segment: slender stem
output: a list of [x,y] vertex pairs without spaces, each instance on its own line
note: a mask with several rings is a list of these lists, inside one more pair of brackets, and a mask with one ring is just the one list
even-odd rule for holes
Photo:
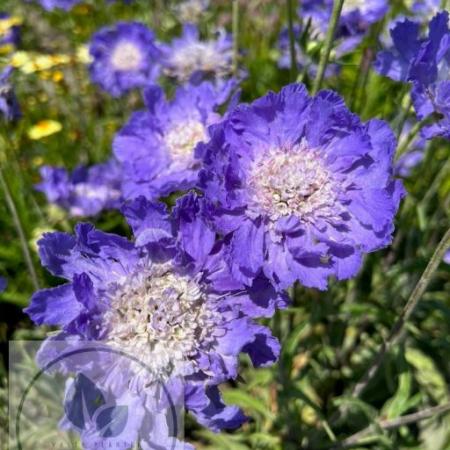
[[403,328],[413,312],[431,280],[433,275],[440,263],[446,251],[450,245],[450,230],[449,228],[438,245],[426,268],[410,296],[400,316],[392,328],[387,339],[382,345],[376,357],[361,380],[353,389],[352,396],[357,397],[365,390],[379,369],[383,361],[385,356],[400,339],[403,335]]
[[429,122],[427,121],[421,121],[419,122],[418,122],[413,126],[408,134],[405,139],[398,148],[395,156],[396,158],[397,159],[408,150],[410,145],[423,127],[425,125]]
[[232,23],[233,45],[233,53],[232,68],[234,76],[237,76],[238,69],[239,49],[239,0],[233,0],[232,5]]
[[386,430],[398,428],[402,426],[418,422],[450,411],[450,403],[445,404],[432,407],[421,410],[421,411],[389,420],[379,420],[376,425],[372,425],[359,432],[358,432],[341,442],[338,447],[332,447],[335,448],[344,449],[358,444],[363,439],[369,437],[370,434],[377,433],[377,429],[384,429]]
[[294,29],[293,22],[293,7],[292,0],[286,0],[287,8],[288,28],[291,65],[290,69],[291,73],[291,80],[296,80],[297,76],[297,62],[296,58],[295,39]]
[[9,209],[11,213],[12,218],[18,234],[21,245],[24,258],[30,274],[33,285],[35,290],[39,290],[39,284],[37,275],[34,267],[21,221],[19,216],[14,202],[5,179],[3,173],[2,169],[0,167],[0,184],[5,196],[6,202]]
[[401,103],[403,105],[404,101],[403,100],[405,96],[405,95],[409,97],[407,101],[406,107],[401,109],[401,112],[398,119],[398,131],[397,138],[400,139],[402,133],[406,122],[411,111],[412,105],[412,100],[410,96],[409,95],[409,91],[408,91],[403,95]]
[[324,45],[324,49],[322,51],[317,74],[315,79],[312,91],[313,95],[316,94],[321,87],[331,51],[333,44],[335,34],[338,24],[344,2],[344,0],[334,0],[332,14],[329,25]]
[[434,179],[430,187],[425,194],[421,202],[425,209],[429,205],[432,197],[437,191],[441,184],[446,178],[447,174],[450,170],[450,156],[440,170]]

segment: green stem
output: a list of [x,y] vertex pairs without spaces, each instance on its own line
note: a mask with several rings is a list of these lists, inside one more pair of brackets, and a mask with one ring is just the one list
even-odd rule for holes
[[338,24],[344,2],[344,0],[334,0],[332,14],[329,25],[325,41],[324,48],[321,55],[318,71],[313,85],[312,94],[315,95],[319,91],[321,87],[331,51],[333,44],[335,34]]
[[375,426],[372,425],[342,441],[338,446],[332,448],[342,449],[349,448],[362,443],[361,440],[369,438],[370,434],[375,434],[374,438],[379,437],[379,428],[386,430],[393,429],[414,423],[436,416],[450,412],[450,403],[446,404],[440,405],[424,409],[423,410],[393,419],[379,420]]
[[[412,99],[409,97],[405,108],[402,109],[400,115],[398,119],[398,132],[397,136],[399,140],[400,138],[412,107]],[[409,96],[409,92],[407,91],[405,95],[402,98],[401,104],[403,104],[403,100],[405,96]]]
[[290,70],[291,74],[291,79],[292,81],[296,80],[297,76],[297,62],[296,58],[295,39],[293,21],[293,7],[292,0],[286,0],[287,8],[288,27],[290,52],[291,66]]
[[39,290],[39,284],[38,279],[33,263],[21,221],[19,216],[13,199],[10,192],[4,176],[2,168],[0,168],[0,184],[5,196],[6,202],[9,209],[11,213],[12,218],[18,234],[21,245],[24,258],[30,274],[33,285],[35,290]]
[[233,45],[233,53],[232,68],[234,76],[237,76],[238,69],[239,51],[239,0],[233,0],[232,5],[232,23]]
[[406,323],[415,309],[419,301],[429,284],[446,251],[450,245],[450,230],[449,228],[438,245],[426,268],[410,296],[400,316],[392,328],[387,339],[382,345],[376,357],[361,380],[354,388],[352,394],[353,397],[359,397],[373,379],[381,365],[385,356],[400,339],[403,335],[403,328]]
[[430,187],[425,194],[421,202],[424,207],[427,208],[433,195],[436,193],[442,182],[446,179],[447,173],[450,169],[450,159],[449,157],[438,173],[434,179]]
[[417,135],[423,127],[424,126],[429,122],[425,120],[425,121],[418,122],[413,126],[403,142],[398,148],[395,157],[397,159],[408,150],[410,145],[416,137]]

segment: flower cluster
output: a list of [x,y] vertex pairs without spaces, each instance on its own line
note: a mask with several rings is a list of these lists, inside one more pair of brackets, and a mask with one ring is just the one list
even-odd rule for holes
[[[218,385],[239,378],[239,354],[246,353],[255,367],[265,367],[277,361],[281,344],[255,319],[271,317],[290,302],[286,291],[295,284],[325,290],[331,279],[344,280],[355,276],[361,267],[364,255],[388,246],[392,239],[395,216],[405,192],[395,173],[406,177],[410,162],[393,163],[397,142],[388,124],[376,118],[363,123],[334,91],[323,90],[311,97],[303,84],[293,83],[250,102],[238,104],[237,80],[231,77],[231,37],[222,32],[216,40],[201,40],[197,26],[185,23],[182,34],[169,45],[157,41],[151,30],[141,23],[120,23],[97,32],[90,43],[91,78],[104,90],[117,97],[134,88],[141,88],[145,108],[135,112],[113,138],[113,156],[104,164],[77,168],[72,174],[63,168],[42,167],[42,181],[37,187],[50,201],[69,211],[71,216],[93,216],[105,209],[119,209],[132,230],[132,239],[106,233],[85,222],[75,226],[75,235],[57,232],[45,234],[38,244],[41,262],[53,275],[67,280],[65,284],[35,292],[27,311],[33,322],[61,328],[51,341],[100,342],[133,355],[151,369],[144,372],[135,365],[114,365],[107,359],[96,362],[107,367],[109,375],[98,382],[118,400],[130,394],[137,407],[131,434],[142,448],[153,448],[140,429],[155,405],[151,401],[155,382],[162,380],[177,391],[176,377],[184,380],[182,392],[187,410],[203,425],[215,431],[238,427],[247,419],[237,407],[223,404]],[[362,38],[369,26],[384,16],[388,6],[384,0],[346,2],[339,33],[347,49]],[[328,19],[332,2],[305,2],[301,5],[319,28],[322,15]],[[313,76],[317,69],[298,46],[299,65]],[[288,35],[283,31],[279,41],[283,53],[279,66],[287,66]],[[89,382],[81,376],[72,383],[69,400],[80,386]],[[167,426],[162,417],[152,422],[164,436]],[[171,96],[160,86],[160,80],[169,81]],[[81,436],[87,449],[93,445],[87,433]],[[411,64],[411,73],[420,69],[418,64]],[[337,73],[331,64],[326,75]],[[92,371],[92,364],[78,369]],[[71,427],[68,410],[65,425]],[[203,8],[204,2],[191,2]]]
[[430,21],[428,37],[424,39],[420,38],[420,24],[406,19],[395,24],[391,31],[391,35],[394,47],[390,50],[380,52],[375,63],[375,68],[380,74],[385,75],[397,81],[412,82],[412,99],[417,116],[420,120],[429,119],[435,114],[438,119],[431,124],[425,125],[422,129],[422,136],[428,139],[438,136],[450,139],[450,30],[448,26],[448,12],[440,12]]
[[121,168],[119,163],[112,158],[110,161],[90,167],[80,166],[70,174],[65,168],[45,166],[40,169],[42,181],[35,186],[37,190],[44,193],[48,201],[65,209],[73,216],[94,216],[103,210],[120,208],[122,198],[120,181],[121,177]]
[[[55,275],[67,279],[70,283],[37,292],[26,311],[37,324],[57,325],[62,328],[61,340],[67,335],[76,336],[82,339],[101,341],[137,356],[152,368],[152,373],[133,372],[127,382],[139,391],[146,385],[165,377],[170,363],[170,376],[183,376],[186,380],[187,409],[213,430],[237,427],[246,419],[237,408],[225,406],[220,400],[212,402],[211,397],[218,397],[217,384],[237,376],[238,355],[242,351],[249,355],[255,366],[265,366],[275,361],[279,351],[279,345],[266,328],[253,321],[254,317],[271,316],[275,309],[286,305],[287,297],[274,289],[266,278],[260,276],[248,287],[234,280],[225,261],[226,243],[215,240],[215,232],[207,225],[212,211],[208,202],[191,193],[180,199],[170,215],[163,204],[152,203],[142,197],[126,205],[123,212],[134,232],[134,243],[118,236],[104,233],[87,224],[77,225],[75,236],[63,233],[46,234],[39,243],[41,263]],[[115,380],[123,378],[118,372]]]

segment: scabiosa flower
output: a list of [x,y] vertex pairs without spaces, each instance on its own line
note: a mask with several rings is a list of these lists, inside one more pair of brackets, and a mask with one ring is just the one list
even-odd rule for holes
[[12,85],[10,81],[10,77],[13,71],[13,68],[8,66],[0,73],[0,115],[7,121],[11,121],[18,120],[22,116],[19,104]]
[[153,199],[178,191],[189,189],[195,185],[201,161],[194,155],[198,144],[209,139],[207,127],[221,119],[215,111],[217,106],[224,103],[229,93],[229,88],[218,89],[210,82],[205,81],[198,85],[188,85],[177,88],[173,99],[167,101],[161,88],[155,85],[144,90],[144,99],[147,110],[134,113],[128,123],[116,136],[113,144],[114,154],[123,166],[123,196],[128,199],[135,198],[141,195]]
[[285,288],[298,279],[305,286],[326,289],[328,276],[333,275],[340,279],[346,279],[355,275],[361,265],[362,254],[376,250],[389,244],[393,230],[393,219],[403,193],[401,182],[392,179],[392,160],[396,145],[393,133],[385,122],[374,120],[364,123],[347,109],[341,97],[331,91],[323,91],[313,98],[309,97],[304,86],[300,84],[290,84],[277,94],[270,93],[250,104],[238,107],[212,131],[211,141],[204,146],[204,168],[201,172],[199,185],[216,208],[215,225],[220,233],[230,237],[229,261],[234,275],[244,282],[249,282],[262,271],[271,281]]
[[245,418],[237,408],[223,405],[216,385],[238,375],[238,356],[241,351],[248,353],[255,366],[267,366],[277,359],[279,345],[266,328],[253,321],[252,317],[272,315],[277,307],[285,307],[286,297],[275,290],[266,278],[259,277],[249,289],[233,279],[224,260],[224,247],[208,224],[212,206],[192,193],[179,200],[171,216],[162,204],[151,203],[142,197],[124,207],[124,213],[134,232],[135,243],[116,235],[103,233],[87,223],[76,225],[75,236],[64,233],[46,233],[38,245],[42,263],[53,275],[67,279],[68,283],[35,293],[26,311],[36,324],[58,325],[62,328],[60,339],[67,340],[70,335],[88,341],[99,341],[137,357],[152,369],[144,372],[130,365],[125,376],[112,367],[110,379],[118,393],[124,387],[133,386],[135,391],[143,393],[154,381],[176,376],[184,378],[186,385],[186,407],[205,425],[215,430],[239,426]]
[[155,80],[159,73],[159,66],[160,52],[155,41],[153,32],[142,23],[134,22],[121,22],[112,27],[106,27],[95,33],[91,41],[89,50],[93,60],[90,70],[92,80],[113,96],[119,96],[133,88],[142,87]]
[[412,82],[413,87],[411,95],[418,119],[423,120],[436,113],[441,119],[430,125],[423,127],[421,131],[422,136],[429,139],[439,135],[450,139],[450,31],[448,27],[448,12],[444,11],[436,15],[430,22],[428,39],[421,39],[419,35],[420,25],[407,19],[396,24],[391,33],[394,45],[393,50],[380,52],[377,56],[375,68],[380,74],[385,75],[395,80]]
[[74,6],[82,2],[80,1],[82,0],[39,0],[40,5],[45,9],[51,11],[49,10],[61,9],[67,11],[71,10]]
[[[336,34],[338,45],[335,50],[338,56],[353,50],[362,40],[371,25],[382,19],[388,10],[388,2],[385,0],[345,0],[340,18],[339,25]],[[333,4],[333,0],[308,0],[300,2],[299,14],[302,19],[311,20],[314,31],[320,35],[324,35],[329,25]]]
[[7,279],[1,276],[0,277],[0,293],[4,292],[6,290],[8,283],[7,284]]
[[35,188],[44,193],[50,203],[55,204],[68,211],[71,216],[93,216],[105,209],[115,209],[121,207],[121,168],[119,163],[113,159],[107,162],[89,167],[81,166],[74,170],[71,174],[64,168],[45,166],[40,169],[42,180]]
[[164,67],[164,71],[168,76],[173,77],[182,82],[186,81],[199,74],[204,75],[211,75],[217,77],[225,77],[231,74],[232,66],[232,41],[231,36],[222,31],[219,34],[217,40],[210,40],[206,41],[200,40],[198,28],[193,24],[185,24],[183,27],[182,37],[173,39],[170,45],[163,45],[163,58],[162,63]]
[[450,265],[450,248],[444,255],[443,260],[445,263]]
[[193,23],[197,23],[208,7],[210,2],[209,0],[185,0],[176,6],[176,10],[177,16],[182,23],[186,22]]
[[425,21],[429,21],[434,15],[438,13],[441,8],[442,2],[441,0],[416,0],[412,1],[410,0],[407,2],[408,12],[412,13],[416,18]]

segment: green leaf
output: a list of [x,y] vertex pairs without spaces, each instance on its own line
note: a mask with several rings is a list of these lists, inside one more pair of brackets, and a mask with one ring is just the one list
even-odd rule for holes
[[399,380],[397,390],[395,394],[392,398],[387,401],[382,410],[384,414],[388,419],[392,419],[397,417],[404,413],[408,409],[413,377],[410,371],[405,371],[399,375]]
[[248,393],[238,389],[231,389],[223,391],[223,395],[224,401],[228,404],[235,404],[244,409],[251,415],[257,413],[264,417],[268,420],[274,420],[274,416],[269,409],[267,404],[256,397],[251,395]]
[[436,366],[433,359],[423,353],[423,352],[416,348],[406,348],[405,357],[407,361],[415,370],[415,376],[417,381],[422,387],[426,391],[438,402],[442,401],[442,399],[447,397],[448,391],[445,379]]

